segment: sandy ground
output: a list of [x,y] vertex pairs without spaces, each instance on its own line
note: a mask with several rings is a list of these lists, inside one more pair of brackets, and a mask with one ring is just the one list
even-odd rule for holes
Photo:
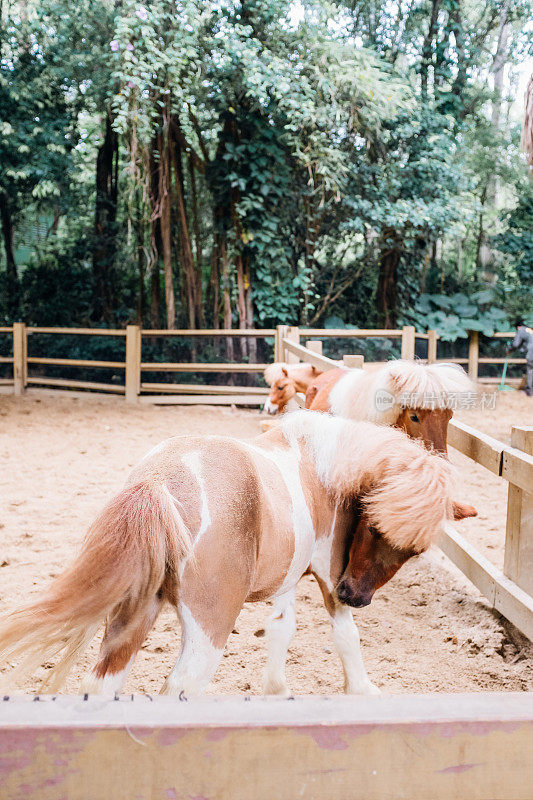
[[[181,407],[126,406],[122,399],[61,396],[34,390],[22,399],[0,394],[0,611],[4,611],[37,596],[51,579],[71,560],[87,527],[109,496],[121,487],[130,467],[153,445],[172,435],[188,433],[224,433],[246,439],[259,433],[258,411]],[[379,591],[368,608],[354,612],[361,635],[364,658],[372,681],[389,693],[533,689],[533,646],[497,614],[491,612],[483,598],[437,549],[407,564],[388,585]],[[296,693],[339,693],[342,689],[341,666],[333,648],[328,620],[314,578],[303,578],[299,584],[297,610],[298,630],[290,650],[287,669],[290,688]],[[496,564],[502,565],[507,484],[452,450],[452,457],[461,474],[460,498],[477,506],[480,517],[461,523],[463,532]],[[259,693],[265,654],[264,626],[269,612],[268,603],[246,604],[230,638],[209,693]],[[179,632],[174,613],[168,608],[160,617],[138,657],[125,690],[157,693],[179,650]],[[519,392],[499,394],[496,410],[461,412],[456,416],[506,442],[511,424],[533,424],[533,402]],[[81,674],[96,659],[96,641],[70,677],[66,691],[76,692]],[[47,664],[23,688],[28,691],[36,690]]]

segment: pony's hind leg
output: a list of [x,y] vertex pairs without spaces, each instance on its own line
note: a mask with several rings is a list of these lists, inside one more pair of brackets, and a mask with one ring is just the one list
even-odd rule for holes
[[[160,693],[166,695],[182,695],[191,696],[201,694],[213,677],[216,671],[223,653],[223,647],[216,647],[212,639],[204,630],[193,614],[190,608],[181,601],[178,605],[178,614],[181,625],[181,649],[180,654],[174,667],[164,683]],[[227,632],[225,639],[231,631],[237,615],[236,613],[233,621]]]
[[153,626],[161,607],[162,600],[158,597],[154,597],[149,607],[144,613],[138,624],[126,632],[126,628],[131,617],[126,607],[120,607],[108,622],[102,642],[98,662],[90,673],[82,680],[81,693],[113,694],[121,690],[134,660],[136,654]]
[[267,630],[267,660],[263,678],[263,694],[284,695],[289,695],[285,672],[288,647],[296,631],[295,604],[295,587],[279,597],[275,598],[273,612],[269,619]]

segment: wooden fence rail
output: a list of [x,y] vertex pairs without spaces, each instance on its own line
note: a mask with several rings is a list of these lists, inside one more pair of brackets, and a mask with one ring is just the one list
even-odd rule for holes
[[[142,360],[142,347],[143,339],[181,337],[192,341],[196,337],[218,339],[232,337],[239,339],[274,339],[274,360],[296,363],[303,357],[302,348],[316,357],[309,362],[324,370],[338,366],[338,362],[322,354],[322,341],[330,339],[393,339],[400,340],[402,358],[413,359],[417,340],[427,341],[427,363],[437,362],[439,336],[435,331],[417,332],[413,326],[405,326],[401,329],[327,329],[298,327],[281,325],[274,329],[233,329],[167,330],[143,329],[133,324],[124,329],[78,328],[27,326],[22,322],[11,325],[0,327],[0,335],[12,336],[13,354],[0,356],[0,364],[13,365],[13,376],[0,379],[0,383],[12,385],[15,394],[21,395],[27,385],[39,385],[54,388],[80,389],[123,394],[128,402],[182,403],[207,402],[220,404],[224,395],[229,403],[238,403],[241,396],[243,405],[261,405],[267,393],[266,388],[239,386],[225,387],[229,390],[222,393],[217,385],[199,385],[197,390],[190,389],[193,384],[142,380],[142,372],[253,374],[261,373],[266,368],[266,363],[232,362],[158,362]],[[28,342],[32,336],[44,334],[55,336],[62,335],[125,338],[125,361],[39,356],[28,354]],[[61,367],[110,370],[124,374],[123,380],[93,381],[36,374],[30,371],[32,367]],[[500,365],[505,360],[501,357],[479,357],[479,337],[477,332],[470,332],[468,357],[444,359],[451,362],[467,365],[470,377],[476,381],[480,364]],[[348,367],[360,366],[364,357],[355,354],[343,358],[342,363]],[[493,338],[502,339],[513,337],[513,332],[496,332]],[[511,364],[525,364],[525,359],[513,358],[507,361]]]

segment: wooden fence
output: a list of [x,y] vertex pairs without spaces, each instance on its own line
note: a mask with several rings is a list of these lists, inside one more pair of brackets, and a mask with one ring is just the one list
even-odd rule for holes
[[[504,564],[503,572],[497,568],[450,525],[446,529],[440,543],[441,549],[490,602],[492,608],[497,610],[533,641],[533,493],[533,427],[512,427],[510,447],[460,422],[451,420],[449,427],[448,444],[509,483]],[[325,371],[338,365],[334,362],[298,344],[290,330],[283,330],[281,341],[282,360],[295,358],[320,367]],[[305,398],[296,394],[295,399],[299,406],[305,406]]]
[[[299,361],[302,353],[281,343],[288,339],[292,347],[302,346],[302,340],[307,340],[307,350],[321,354],[322,340],[333,339],[391,339],[399,341],[401,357],[414,358],[416,341],[427,341],[426,362],[438,362],[437,351],[439,336],[435,331],[417,332],[413,326],[405,326],[401,329],[326,329],[279,326],[275,329],[254,329],[152,330],[129,324],[126,329],[73,328],[27,326],[23,323],[16,323],[11,326],[0,328],[0,335],[12,336],[12,356],[0,356],[0,363],[13,364],[13,376],[0,380],[2,384],[13,385],[16,396],[22,394],[27,386],[40,386],[59,389],[77,389],[120,394],[130,403],[191,404],[196,403],[220,405],[230,404],[251,405],[263,405],[267,392],[266,388],[188,383],[163,383],[146,380],[146,373],[206,373],[251,374],[263,372],[266,363],[176,362],[159,362],[142,360],[143,341],[159,337],[180,337],[191,340],[195,337],[218,340],[230,337],[272,339],[274,343],[274,360]],[[38,334],[57,336],[69,335],[99,337],[114,337],[125,340],[125,359],[120,361],[34,356],[31,352],[31,337]],[[50,377],[35,373],[33,367],[60,367],[108,370],[123,372],[123,379],[120,383],[103,381],[99,382],[60,377]],[[502,364],[503,358],[479,357],[479,338],[477,332],[471,332],[468,358],[449,358],[443,359],[467,366],[470,377],[477,381],[479,364]],[[343,361],[346,366],[358,366],[361,362],[361,356],[346,356]],[[494,333],[494,339],[512,338],[513,332]],[[514,358],[508,361],[512,364],[524,364],[526,359]],[[337,366],[338,362],[328,359],[329,366]]]
[[531,800],[533,781],[531,745],[533,734],[533,694],[516,692],[368,697],[299,697],[295,698],[221,697],[192,698],[186,703],[175,698],[142,696],[102,697],[0,697],[0,797],[4,800],[95,800],[102,797],[117,800],[191,799],[232,800],[323,800],[330,797],[357,800]]

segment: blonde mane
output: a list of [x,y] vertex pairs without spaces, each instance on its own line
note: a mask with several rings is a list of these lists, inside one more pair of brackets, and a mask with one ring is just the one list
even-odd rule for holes
[[288,414],[281,427],[286,440],[291,444],[302,443],[314,464],[319,479],[341,502],[357,497],[363,502],[371,524],[397,549],[422,552],[434,541],[446,522],[452,519],[453,468],[446,459],[428,452],[426,448],[399,430],[366,422],[356,422],[311,411],[301,411]]
[[398,360],[388,362],[376,372],[370,373],[363,370],[350,370],[333,388],[330,396],[331,410],[336,415],[352,419],[365,420],[387,425],[393,425],[404,408],[432,409],[453,408],[462,394],[475,394],[475,388],[463,369],[456,364],[446,363],[426,365],[416,361]]
[[288,377],[295,381],[309,382],[322,373],[310,364],[302,363],[290,364],[283,362],[274,362],[265,368],[263,375],[265,382],[271,386],[278,380],[283,377]]

